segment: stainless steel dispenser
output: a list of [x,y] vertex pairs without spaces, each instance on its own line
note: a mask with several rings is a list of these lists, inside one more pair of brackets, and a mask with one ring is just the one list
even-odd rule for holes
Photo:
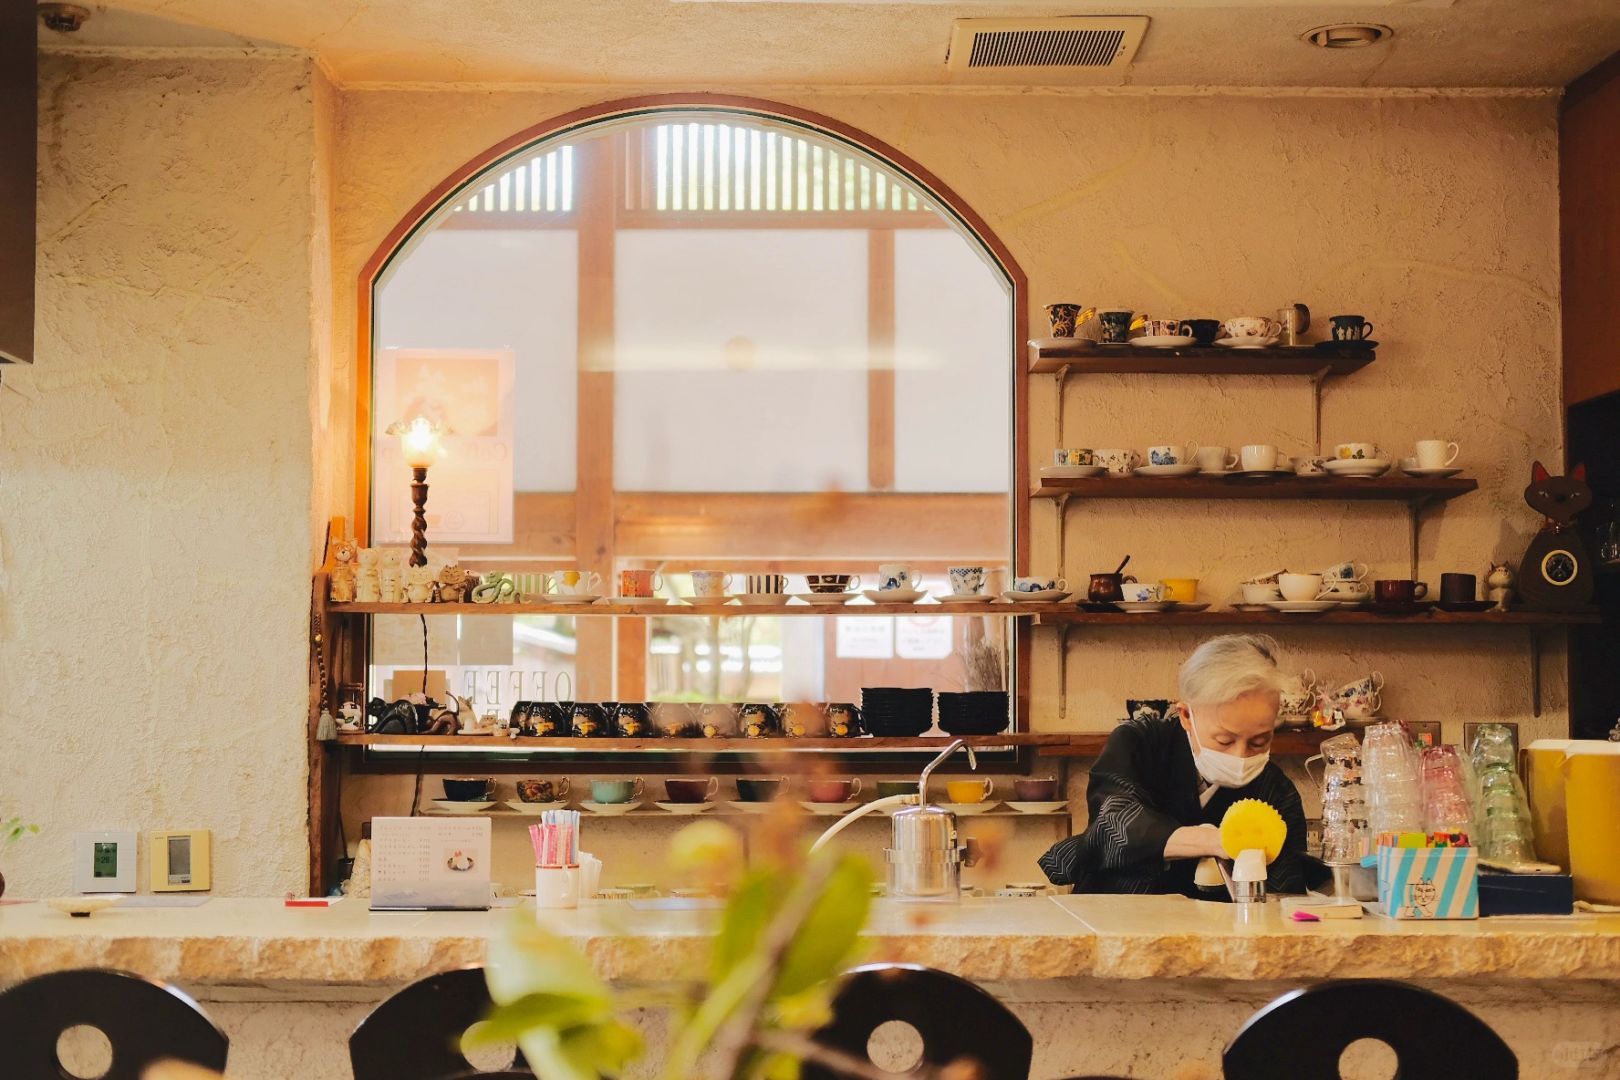
[[960,841],[955,814],[928,803],[928,783],[933,770],[958,749],[966,747],[971,767],[976,769],[976,758],[963,739],[956,739],[921,771],[918,787],[920,805],[900,809],[892,817],[891,845],[886,851],[888,896],[892,899],[911,902],[954,902],[960,899],[960,874],[962,866],[971,865],[966,848]]

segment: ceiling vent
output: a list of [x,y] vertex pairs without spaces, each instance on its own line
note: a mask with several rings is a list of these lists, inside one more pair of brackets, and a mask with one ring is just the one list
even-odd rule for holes
[[1123,83],[1125,72],[1137,52],[1150,20],[1146,16],[1098,17],[1081,16],[1037,19],[964,19],[955,21],[946,66],[955,82],[1052,84],[1056,83]]

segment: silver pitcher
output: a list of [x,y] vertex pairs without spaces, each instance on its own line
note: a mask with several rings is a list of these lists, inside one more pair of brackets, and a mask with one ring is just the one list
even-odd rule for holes
[[921,771],[918,787],[920,805],[899,810],[892,817],[891,845],[886,851],[888,895],[891,899],[913,902],[954,902],[960,899],[960,872],[963,865],[972,865],[967,848],[960,842],[955,814],[928,803],[928,783],[933,770],[959,748],[967,748],[970,766],[976,770],[976,757],[963,739],[956,739]]

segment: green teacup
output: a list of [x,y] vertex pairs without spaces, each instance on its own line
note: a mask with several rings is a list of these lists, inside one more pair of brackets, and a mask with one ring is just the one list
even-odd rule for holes
[[591,780],[592,801],[603,804],[616,804],[628,802],[641,796],[644,789],[643,781],[639,777],[632,780]]
[[916,795],[918,791],[918,784],[916,780],[883,780],[877,782],[876,786],[878,797],[885,798],[900,795]]

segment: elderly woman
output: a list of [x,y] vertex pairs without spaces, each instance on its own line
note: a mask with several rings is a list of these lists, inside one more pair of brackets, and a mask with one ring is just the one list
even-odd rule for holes
[[1234,635],[1212,638],[1198,647],[1179,670],[1179,703],[1169,717],[1125,721],[1112,732],[1090,775],[1087,796],[1090,823],[1084,833],[1056,844],[1039,861],[1051,882],[1074,885],[1077,892],[1198,894],[1193,881],[1198,859],[1208,856],[1225,857],[1216,827],[1229,807],[1240,799],[1261,799],[1279,810],[1287,826],[1287,842],[1269,869],[1268,889],[1281,892],[1304,892],[1305,818],[1297,789],[1268,755],[1278,717],[1282,678],[1275,658],[1276,642],[1260,635]]

